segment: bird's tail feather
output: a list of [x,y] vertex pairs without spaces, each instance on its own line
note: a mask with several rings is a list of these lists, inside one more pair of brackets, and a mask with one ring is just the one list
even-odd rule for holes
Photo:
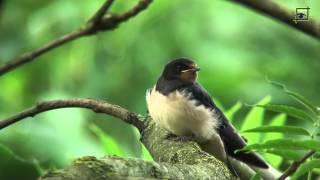
[[269,168],[260,168],[252,165],[248,165],[238,160],[233,158],[229,158],[230,162],[240,178],[240,179],[244,180],[248,180],[257,173],[259,173],[264,180],[274,180],[281,176],[281,172],[280,172],[274,168],[269,164],[268,163]]
[[267,169],[260,168],[253,166],[250,167],[256,172],[260,174],[263,179],[268,180],[272,180],[277,179],[281,176],[281,172],[274,168],[269,164],[268,163],[269,168]]

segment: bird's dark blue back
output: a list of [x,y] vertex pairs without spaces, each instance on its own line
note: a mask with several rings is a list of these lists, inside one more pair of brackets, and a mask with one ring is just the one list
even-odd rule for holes
[[201,85],[197,83],[180,86],[177,90],[186,92],[190,94],[190,98],[196,100],[198,105],[203,105],[209,109],[214,111],[217,116],[220,123],[217,130],[224,144],[227,154],[235,158],[256,166],[264,168],[268,168],[268,165],[255,153],[240,152],[236,153],[234,151],[241,148],[245,147],[246,143],[243,138],[239,135],[235,129],[229,122],[221,110],[216,106],[211,97],[208,93]]

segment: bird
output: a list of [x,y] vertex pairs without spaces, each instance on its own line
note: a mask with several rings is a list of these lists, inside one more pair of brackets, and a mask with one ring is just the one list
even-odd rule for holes
[[223,113],[217,106],[205,88],[197,81],[198,73],[200,69],[195,62],[187,58],[177,58],[165,65],[161,75],[154,86],[151,89],[147,90],[146,97],[148,112],[157,125],[167,130],[171,133],[179,137],[193,137],[199,143],[201,148],[213,155],[218,159],[225,162],[231,157],[251,166],[264,169],[268,169],[268,165],[257,153],[253,152],[235,151],[246,147],[246,140],[241,136]]

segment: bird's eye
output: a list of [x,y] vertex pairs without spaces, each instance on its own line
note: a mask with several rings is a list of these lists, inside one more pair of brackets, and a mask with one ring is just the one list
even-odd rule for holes
[[188,69],[188,66],[184,65],[178,65],[177,67],[179,72],[183,71],[184,70]]

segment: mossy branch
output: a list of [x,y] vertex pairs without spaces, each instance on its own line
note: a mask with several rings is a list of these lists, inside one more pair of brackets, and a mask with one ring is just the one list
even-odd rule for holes
[[50,172],[44,176],[39,179],[44,180],[71,180],[75,179],[79,180],[88,179],[97,179],[95,180],[110,179],[114,180],[121,179],[194,179],[192,180],[201,179],[235,179],[230,176],[228,177],[217,172],[211,170],[215,168],[214,164],[205,163],[190,165],[181,164],[159,163],[149,161],[145,161],[140,159],[134,158],[124,158],[113,156],[107,156],[99,159],[97,159],[94,157],[86,157],[80,158],[74,161],[72,165],[64,169]]
[[61,170],[51,171],[39,179],[45,180],[61,180],[96,179],[98,180],[103,179],[178,179],[221,179],[229,180],[236,179],[236,177],[232,175],[227,167],[223,163],[201,150],[197,144],[191,141],[182,141],[166,140],[167,131],[159,128],[151,121],[147,120],[145,129],[142,133],[141,141],[145,144],[154,158],[158,162],[152,162],[134,158],[124,158],[112,156],[108,156],[98,159],[94,157],[85,157],[75,160],[71,166]]

